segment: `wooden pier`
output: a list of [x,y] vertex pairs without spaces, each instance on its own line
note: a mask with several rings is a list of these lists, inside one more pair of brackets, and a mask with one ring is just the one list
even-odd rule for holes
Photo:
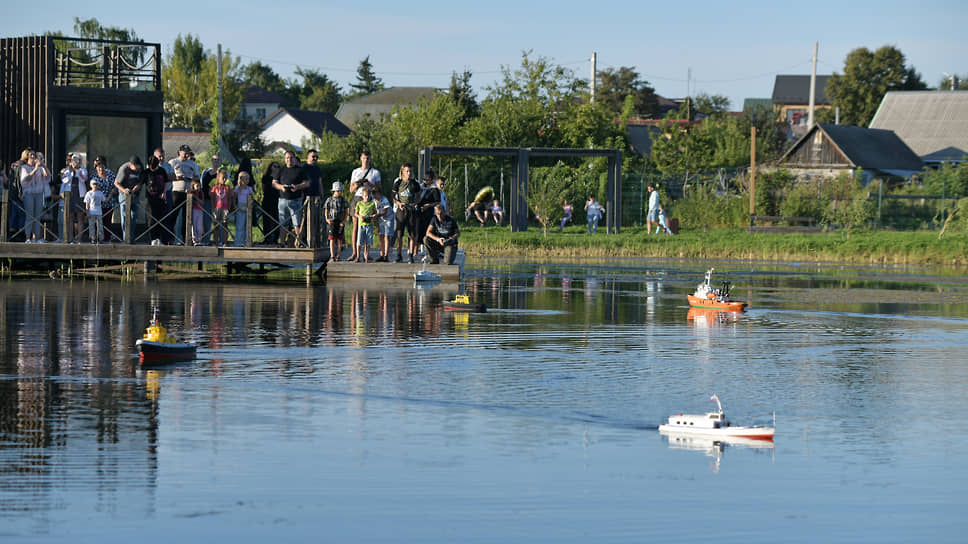
[[[423,264],[371,262],[380,254],[372,249],[369,264],[342,261],[328,262],[330,257],[328,248],[280,248],[267,246],[235,247],[125,244],[121,243],[89,244],[35,243],[0,242],[0,259],[8,260],[14,268],[18,262],[50,263],[49,268],[53,270],[63,263],[69,263],[77,273],[94,273],[116,267],[120,264],[128,266],[143,266],[144,274],[155,274],[159,268],[179,264],[198,264],[198,273],[203,273],[201,265],[208,264],[225,265],[228,275],[250,265],[269,265],[294,268],[305,267],[307,280],[316,275],[325,281],[341,279],[380,280],[413,280],[413,274],[424,268]],[[426,264],[426,269],[441,276],[442,281],[455,282],[461,279],[463,256],[462,251],[455,265]],[[190,269],[180,268],[180,272],[191,273]]]

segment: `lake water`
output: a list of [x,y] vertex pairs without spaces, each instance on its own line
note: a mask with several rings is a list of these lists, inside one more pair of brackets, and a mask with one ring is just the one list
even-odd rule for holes
[[[534,264],[511,260],[468,263],[464,285],[474,299],[488,304],[487,314],[454,314],[441,309],[457,286],[260,284],[178,281],[7,280],[0,284],[0,541],[190,542],[227,538],[240,542],[494,542],[793,541],[962,542],[968,527],[964,486],[968,477],[968,364],[968,279],[954,271],[633,260]],[[737,423],[777,423],[773,446],[750,447],[662,436],[656,429],[672,413],[710,411],[714,392]],[[134,346],[156,305],[169,329],[201,345],[197,360],[147,371],[139,367]],[[734,282],[734,297],[752,303],[744,315],[689,315],[684,298],[712,265]]]

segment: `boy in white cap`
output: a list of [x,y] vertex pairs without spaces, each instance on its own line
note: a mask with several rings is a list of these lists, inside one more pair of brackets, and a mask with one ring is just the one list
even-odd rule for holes
[[99,244],[103,236],[102,204],[105,198],[104,193],[98,190],[98,180],[90,180],[90,190],[84,196],[85,207],[88,215],[88,233],[92,244]]
[[337,181],[332,184],[332,196],[327,199],[324,204],[324,215],[327,228],[327,236],[329,243],[331,261],[339,261],[344,241],[344,226],[346,221],[349,204],[342,195],[343,187],[341,182]]

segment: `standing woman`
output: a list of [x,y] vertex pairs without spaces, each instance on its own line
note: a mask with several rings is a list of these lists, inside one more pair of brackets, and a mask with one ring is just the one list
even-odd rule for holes
[[263,198],[261,206],[262,210],[262,217],[263,243],[269,245],[274,245],[278,243],[279,233],[277,214],[279,196],[277,191],[272,185],[272,180],[277,179],[282,168],[278,162],[272,162],[266,170],[262,178],[261,183]]
[[[67,238],[63,241],[66,243],[78,240],[82,230],[85,211],[84,197],[88,187],[88,180],[89,176],[87,170],[80,165],[80,158],[78,154],[70,153],[67,157],[67,165],[61,172],[61,187],[56,198],[63,198],[63,193],[69,191],[71,195],[70,200],[70,207],[68,211],[69,223],[67,227]],[[63,211],[63,202],[60,210]]]
[[41,153],[28,152],[27,163],[21,166],[19,175],[23,192],[23,198],[26,215],[25,235],[26,243],[44,243],[43,227],[41,223],[41,215],[43,210],[45,186],[49,187],[50,173],[43,163],[43,157]]
[[[105,198],[101,204],[102,218],[105,228],[105,237],[104,241],[109,241],[112,235],[108,227],[111,214],[113,210],[113,204],[108,204],[114,193],[114,187],[115,175],[106,165],[106,159],[102,156],[98,156],[95,160],[95,172],[91,179],[97,181],[97,190],[103,193]],[[95,242],[97,237],[97,233],[89,232],[90,241]]]
[[107,159],[102,155],[98,155],[95,159],[95,167],[98,172],[103,171],[104,175],[99,177],[100,181],[98,185],[98,190],[104,194],[104,199],[102,205],[102,219],[104,226],[104,233],[105,237],[103,241],[108,242],[114,235],[111,227],[114,208],[117,202],[117,192],[114,182],[116,178],[115,174],[107,165]]

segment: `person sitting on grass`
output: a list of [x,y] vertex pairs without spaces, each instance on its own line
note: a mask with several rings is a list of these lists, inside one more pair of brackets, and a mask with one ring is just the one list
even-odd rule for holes
[[458,247],[459,228],[456,221],[446,213],[443,205],[437,204],[434,209],[434,216],[427,228],[424,239],[424,244],[431,264],[439,264],[442,253],[446,265],[453,265]]

